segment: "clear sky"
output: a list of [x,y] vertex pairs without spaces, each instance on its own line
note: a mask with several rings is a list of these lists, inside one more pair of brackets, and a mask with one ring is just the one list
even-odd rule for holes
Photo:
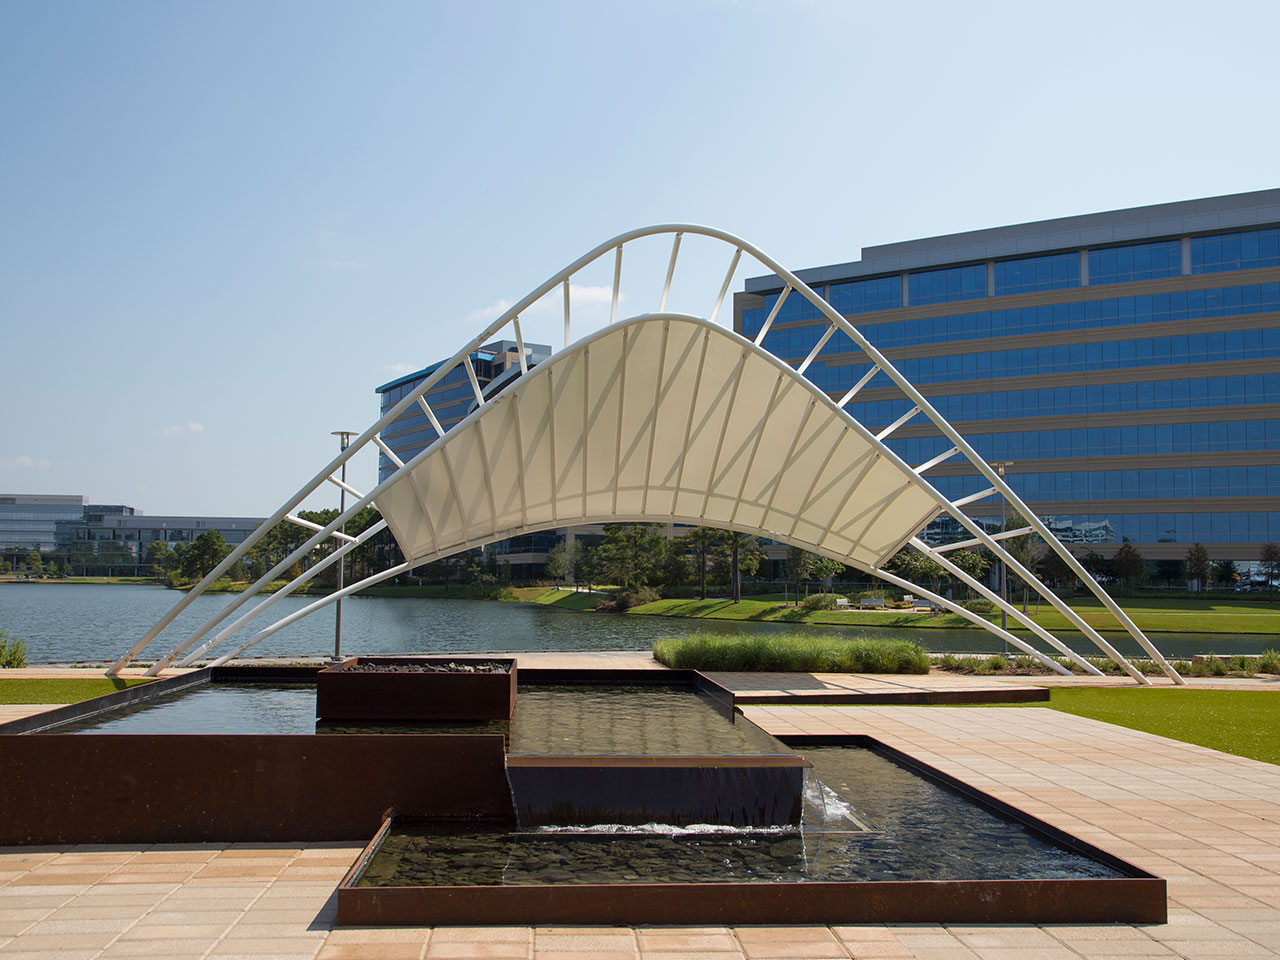
[[[68,2],[0,2],[0,339],[4,376],[0,492],[77,494],[158,514],[268,515],[337,451],[332,429],[364,429],[377,417],[375,386],[454,352],[500,309],[594,245],[637,225],[670,221],[706,222],[746,237],[794,268],[858,259],[861,246],[1043,218],[1280,186],[1280,113],[1274,48],[1280,5],[1262,2],[886,3],[695,0],[578,3]],[[367,491],[375,474],[373,455],[353,463],[351,481]]]

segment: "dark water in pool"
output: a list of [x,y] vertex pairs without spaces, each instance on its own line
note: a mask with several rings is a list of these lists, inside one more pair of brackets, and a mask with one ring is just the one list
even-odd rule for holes
[[575,826],[523,833],[494,829],[435,829],[410,825],[394,827],[359,878],[359,886],[756,882],[1107,878],[1121,875],[1110,868],[1057,846],[868,750],[855,747],[808,747],[798,749],[814,766],[802,828],[741,829],[694,826],[679,829],[655,825],[624,830],[611,825],[589,831]]
[[754,724],[731,715],[706,696],[682,687],[590,685],[558,686],[521,684],[511,725],[504,722],[465,724],[379,724],[325,723],[317,730],[314,685],[205,684],[58,729],[67,733],[124,734],[502,733],[508,736],[508,752],[515,754],[565,755],[751,755],[792,753]]

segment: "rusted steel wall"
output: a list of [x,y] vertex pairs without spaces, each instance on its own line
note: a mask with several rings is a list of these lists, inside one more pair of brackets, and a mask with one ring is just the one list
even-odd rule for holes
[[513,818],[501,736],[349,735],[322,736],[118,735],[32,735],[0,737],[0,844],[363,840],[376,830],[388,808],[405,814],[451,818]]
[[[516,703],[517,671],[515,659],[469,658],[509,664],[509,672],[501,674],[469,673],[365,673],[334,668],[320,670],[317,675],[317,718],[331,720],[505,720],[510,718]],[[357,657],[346,661],[343,665],[366,663],[383,664],[425,662],[429,663],[466,662],[466,657],[391,658]]]
[[392,925],[701,924],[1014,923],[1166,923],[1166,884],[1161,878],[1117,879],[768,883],[359,888],[343,883],[338,892],[338,925]]

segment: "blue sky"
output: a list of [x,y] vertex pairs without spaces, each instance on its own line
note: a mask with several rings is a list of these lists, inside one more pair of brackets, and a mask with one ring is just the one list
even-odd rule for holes
[[[669,220],[708,223],[744,236],[794,268],[857,259],[861,246],[1028,220],[1280,186],[1274,46],[1280,7],[1265,3],[885,4],[703,0],[633,3],[10,3],[0,6],[0,329],[6,387],[0,445],[0,491],[79,494],[156,513],[266,515],[323,465],[337,448],[330,430],[365,428],[377,414],[374,386],[453,352],[504,306],[599,242],[632,227]],[[605,316],[584,284],[581,333]],[[352,482],[368,490],[375,474],[373,456],[353,463]],[[692,255],[718,286],[724,263]]]

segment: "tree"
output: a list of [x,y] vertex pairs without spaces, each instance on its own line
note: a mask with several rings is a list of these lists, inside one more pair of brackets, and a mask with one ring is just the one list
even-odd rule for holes
[[1145,568],[1145,561],[1141,554],[1132,543],[1125,541],[1118,549],[1111,561],[1111,568],[1115,577],[1127,585],[1131,596],[1136,585],[1142,578]]
[[914,549],[904,548],[886,562],[885,569],[889,572],[917,584],[927,584],[929,590],[935,594],[939,593],[942,583],[950,579],[947,571],[931,557]]
[[705,600],[707,596],[707,575],[709,566],[714,559],[716,547],[719,541],[720,531],[707,527],[698,527],[682,538],[688,550],[694,557],[693,568],[700,580],[700,597]]
[[670,542],[667,547],[661,573],[661,580],[665,588],[670,590],[683,586],[690,577],[690,566],[684,547],[683,538],[679,538]]
[[[1021,565],[1034,573],[1034,567],[1039,557],[1041,546],[1044,542],[1037,533],[1033,532],[1005,539],[1002,544],[1005,550]],[[1028,521],[1018,513],[1004,524],[1006,530],[1020,529],[1028,525]],[[1023,582],[1022,595],[1022,613],[1027,613],[1029,584],[1015,572],[1014,577]]]
[[732,602],[736,604],[741,601],[741,574],[745,572],[749,576],[755,575],[765,557],[762,541],[753,535],[730,531],[726,531],[730,543]]
[[151,566],[153,576],[166,574],[172,570],[176,561],[175,554],[166,541],[160,540],[154,540],[148,545],[145,555],[145,562]]
[[574,579],[575,568],[579,553],[579,542],[575,539],[558,542],[548,552],[544,566],[544,574],[548,579],[569,581]]
[[37,549],[32,549],[27,554],[25,560],[27,569],[31,572],[39,573],[43,572],[43,562],[40,554]]
[[802,581],[823,579],[839,571],[843,565],[797,547],[789,547],[787,558],[787,567],[789,575],[795,584],[798,603],[800,586]]
[[[1270,593],[1276,579],[1280,578],[1280,544],[1272,543],[1263,543],[1260,549],[1259,558],[1261,571],[1266,578]],[[1269,600],[1274,598],[1273,592]]]
[[[959,549],[949,554],[947,559],[964,572],[975,579],[980,580],[986,575],[993,561],[993,556],[986,550],[978,551],[966,549]],[[943,570],[944,576],[947,571]]]
[[1115,575],[1113,567],[1113,561],[1104,557],[1093,550],[1089,550],[1081,559],[1081,564],[1088,573],[1096,579],[1104,579]]
[[1186,576],[1190,582],[1195,584],[1194,589],[1204,591],[1209,585],[1213,570],[1212,560],[1207,549],[1200,543],[1196,542],[1187,551],[1184,562]]
[[647,585],[660,579],[667,548],[666,538],[657,528],[642,524],[615,524],[608,528],[604,538],[597,549],[600,565],[605,574],[622,589],[629,590]]
[[222,535],[217,530],[206,530],[182,553],[180,572],[185,580],[200,580],[209,573],[230,553],[230,549]]
[[1064,559],[1055,551],[1050,548],[1044,552],[1039,565],[1043,576],[1052,583],[1056,589],[1065,580],[1075,581],[1075,573]]
[[1213,567],[1213,578],[1216,583],[1222,587],[1229,588],[1233,587],[1238,578],[1238,574],[1234,561],[1224,559],[1216,562]]

